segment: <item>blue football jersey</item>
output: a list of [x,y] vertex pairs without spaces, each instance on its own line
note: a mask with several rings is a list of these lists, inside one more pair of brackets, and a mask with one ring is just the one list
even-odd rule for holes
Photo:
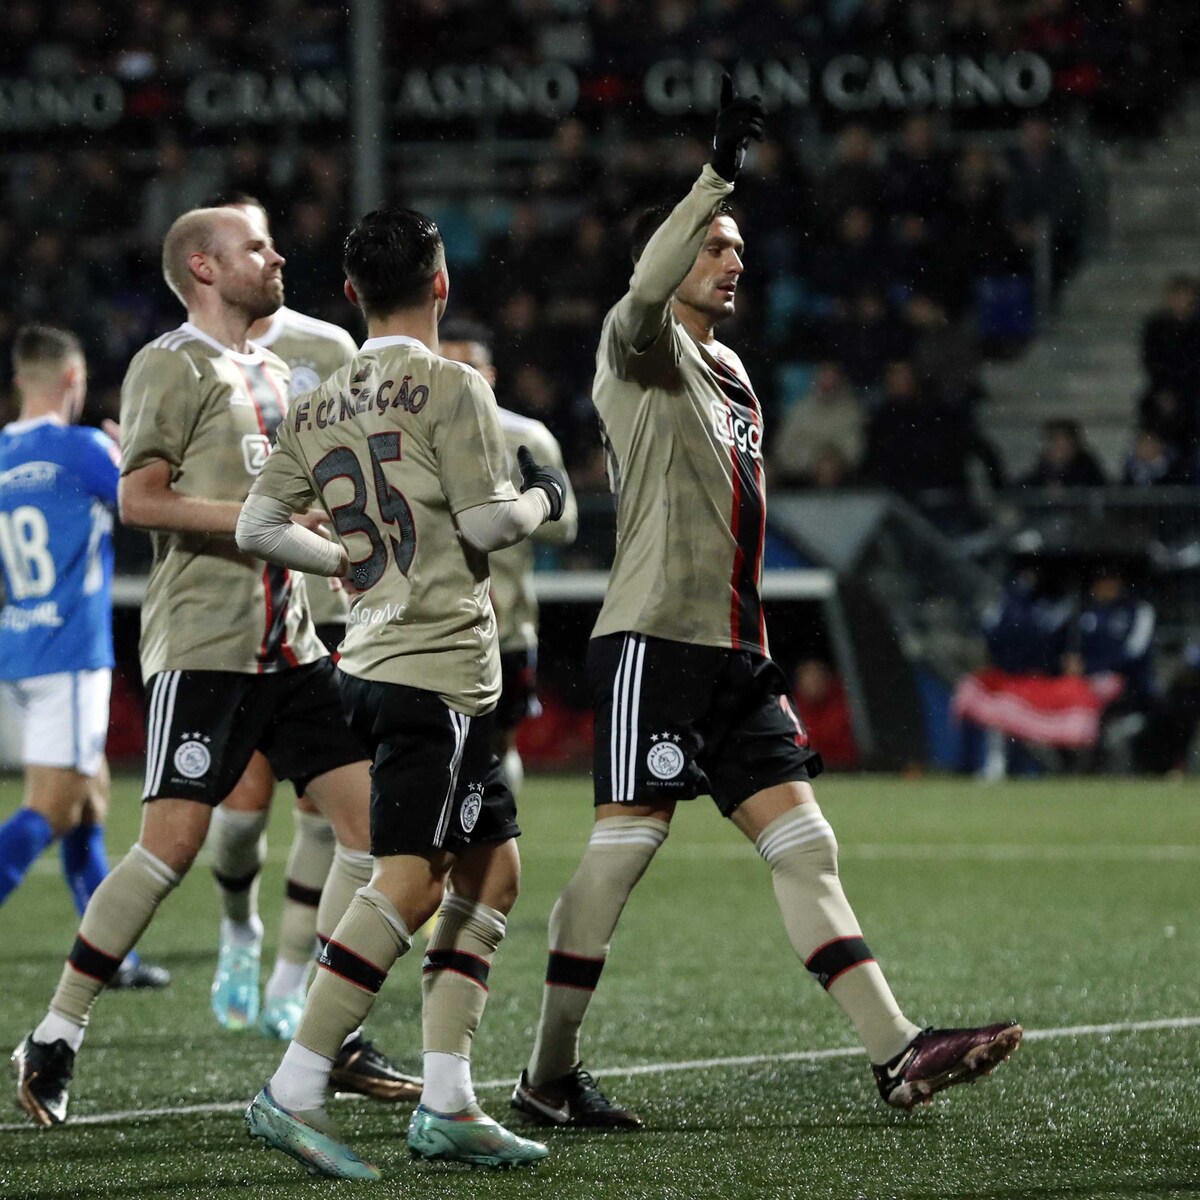
[[119,474],[118,452],[109,438],[94,428],[63,425],[49,417],[14,422],[0,430],[0,565],[4,589],[4,605],[0,612],[0,679],[21,679],[61,672],[113,667],[112,611],[113,517]]

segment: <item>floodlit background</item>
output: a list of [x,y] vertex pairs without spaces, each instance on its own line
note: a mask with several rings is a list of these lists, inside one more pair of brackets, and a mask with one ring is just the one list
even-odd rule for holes
[[[575,547],[541,552],[543,716],[520,734],[531,777],[522,798],[524,881],[475,1051],[482,1100],[497,1118],[528,1052],[539,1003],[548,912],[588,837],[590,725],[579,678],[615,535],[588,387],[601,318],[627,284],[629,219],[643,205],[683,194],[705,160],[722,70],[766,101],[770,138],[753,150],[734,197],[748,251],[736,317],[720,333],[745,361],[764,407],[770,498],[766,598],[773,647],[830,769],[817,790],[842,844],[842,875],[871,945],[913,1018],[943,1025],[1020,1018],[1027,1043],[993,1078],[908,1117],[883,1108],[847,1026],[790,955],[761,862],[704,800],[687,807],[629,907],[586,1028],[586,1059],[610,1094],[648,1118],[636,1137],[552,1133],[552,1157],[535,1171],[501,1176],[409,1164],[402,1140],[407,1111],[336,1103],[346,1137],[385,1170],[389,1196],[652,1200],[931,1197],[1184,1197],[1200,1187],[1198,822],[1191,751],[1200,707],[1200,507],[1196,499],[1200,388],[1200,123],[1195,96],[1200,16],[1195,0],[92,0],[0,0],[0,352],[31,318],[73,327],[85,340],[92,374],[87,421],[116,415],[118,384],[133,353],[184,316],[158,275],[159,241],[173,217],[221,188],[253,192],[270,210],[292,307],[364,332],[341,293],[340,242],[356,215],[385,200],[427,210],[444,233],[453,277],[451,312],[494,329],[500,403],[546,422],[562,443],[584,515]],[[202,869],[159,914],[141,949],[175,973],[171,991],[102,998],[72,1090],[73,1126],[42,1137],[0,1116],[0,1195],[10,1200],[168,1195],[234,1200],[329,1195],[287,1159],[250,1151],[238,1113],[278,1062],[280,1044],[220,1031],[207,1011],[219,912]],[[42,1014],[76,925],[56,860],[43,859],[0,912],[0,1048],[13,1045]],[[150,557],[144,536],[119,529],[110,852],[114,858],[136,837],[143,745],[137,614]],[[372,1036],[411,1062],[420,1046],[417,956],[398,965],[372,1017]],[[291,816],[280,788],[261,900],[271,954]],[[20,803],[19,776],[0,776],[0,818]],[[16,414],[7,370],[0,369],[0,420]],[[13,723],[0,712],[0,760]]]
[[[271,210],[292,306],[363,333],[340,291],[339,244],[355,215],[386,199],[431,212],[445,235],[453,274],[452,313],[493,327],[501,403],[545,421],[560,439],[585,513],[578,545],[542,559],[547,572],[603,572],[612,554],[612,514],[588,389],[599,323],[627,280],[626,228],[642,204],[682,194],[704,161],[722,69],[767,102],[771,127],[734,196],[749,250],[736,318],[721,332],[745,359],[764,407],[771,496],[771,570],[773,641],[832,765],[1039,773],[1069,769],[1169,772],[1186,766],[1195,717],[1200,516],[1193,498],[1200,366],[1195,271],[1200,145],[1189,121],[1200,13],[1188,0],[705,0],[432,0],[125,2],[5,0],[0,14],[0,345],[28,318],[66,323],[85,338],[93,378],[88,420],[115,414],[118,384],[133,352],[182,317],[157,272],[159,239],[174,216],[218,189],[247,189]],[[1117,670],[1129,686],[1083,747],[1004,743],[1040,723],[1044,696],[1020,697],[1034,717],[1006,723],[953,696],[967,674],[988,663],[1012,673]],[[603,577],[546,577],[546,720],[523,735],[533,765],[582,762],[589,734],[579,710],[577,666]],[[115,758],[139,755],[136,603],[149,557],[143,536],[121,533]],[[1089,620],[1120,638],[1138,621],[1130,597],[1153,606],[1153,627],[1137,664],[1083,645]],[[1125,577],[1125,600],[1096,614],[1091,584],[1098,566],[1115,564]],[[1034,664],[1000,644],[1043,638]],[[1085,687],[1062,703],[1104,709]],[[1015,583],[1031,557],[1037,579]]]

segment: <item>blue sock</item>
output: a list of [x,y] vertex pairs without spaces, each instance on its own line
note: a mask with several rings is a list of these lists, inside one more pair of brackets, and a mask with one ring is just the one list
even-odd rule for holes
[[0,828],[0,904],[18,886],[30,866],[53,840],[54,836],[50,824],[43,815],[29,808],[22,807],[6,822]]
[[85,823],[76,826],[63,836],[61,843],[61,857],[63,873],[78,913],[82,917],[92,894],[108,873],[109,867],[106,851],[103,826]]

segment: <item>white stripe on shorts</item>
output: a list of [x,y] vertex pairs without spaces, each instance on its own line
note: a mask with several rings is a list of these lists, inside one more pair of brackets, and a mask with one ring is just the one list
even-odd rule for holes
[[433,845],[438,848],[443,845],[448,832],[453,802],[457,787],[458,778],[470,724],[470,717],[447,708],[455,739],[455,745],[451,760],[449,784],[434,837]]
[[151,687],[146,720],[147,739],[145,776],[143,790],[143,800],[149,795],[156,761],[159,736],[158,724],[161,716],[161,699],[165,673],[159,673],[154,678]]
[[640,702],[640,687],[646,640],[634,634],[627,634],[614,679],[610,736],[610,762],[612,803],[633,801],[635,793],[635,776],[637,745],[637,720]]
[[181,672],[171,671],[164,674],[162,693],[156,725],[157,733],[155,744],[154,771],[145,795],[154,795],[160,788],[166,761],[170,748],[170,736],[172,727],[176,698]]

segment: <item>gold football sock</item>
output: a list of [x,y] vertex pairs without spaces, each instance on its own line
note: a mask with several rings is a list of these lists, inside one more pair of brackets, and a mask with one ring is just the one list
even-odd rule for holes
[[330,872],[334,856],[335,840],[329,821],[320,814],[295,811],[295,831],[286,867],[285,897],[280,924],[277,955],[280,960],[306,966],[313,958],[316,945],[317,914],[323,888]]
[[50,1005],[51,1011],[79,1026],[85,1026],[94,1002],[146,928],[159,904],[179,884],[179,875],[136,843],[97,888],[89,902],[78,933]]
[[374,860],[368,852],[348,850],[340,844],[336,844],[332,865],[323,887],[317,913],[316,930],[319,941],[323,944],[348,910],[350,904],[358,890],[369,885],[374,869]]
[[435,930],[425,952],[422,983],[424,1050],[452,1054],[469,1059],[474,1034],[479,1025],[488,995],[488,978],[494,954],[505,934],[507,918],[497,910],[457,895],[448,894],[440,907]]
[[756,841],[757,850],[771,868],[775,892],[789,939],[799,958],[849,1017],[873,1063],[885,1063],[902,1050],[920,1030],[902,1015],[883,974],[869,951],[839,880],[835,835],[815,802],[808,802],[775,819],[763,829]]
[[542,1010],[528,1073],[530,1082],[536,1086],[564,1075],[579,1062],[579,1030],[600,977],[618,919],[632,891],[670,831],[668,822],[653,818],[619,816],[597,820],[579,866],[552,910],[549,931],[550,948]]
[[359,890],[323,948],[295,1041],[305,1048],[333,1061],[348,1035],[360,1026],[371,1009],[376,996],[394,962],[411,947],[411,935],[400,915],[382,893],[368,886]]
[[242,926],[257,916],[258,881],[266,855],[265,829],[269,818],[269,809],[258,812],[246,812],[228,809],[218,804],[213,813],[207,842],[212,854],[212,870],[225,918]]

